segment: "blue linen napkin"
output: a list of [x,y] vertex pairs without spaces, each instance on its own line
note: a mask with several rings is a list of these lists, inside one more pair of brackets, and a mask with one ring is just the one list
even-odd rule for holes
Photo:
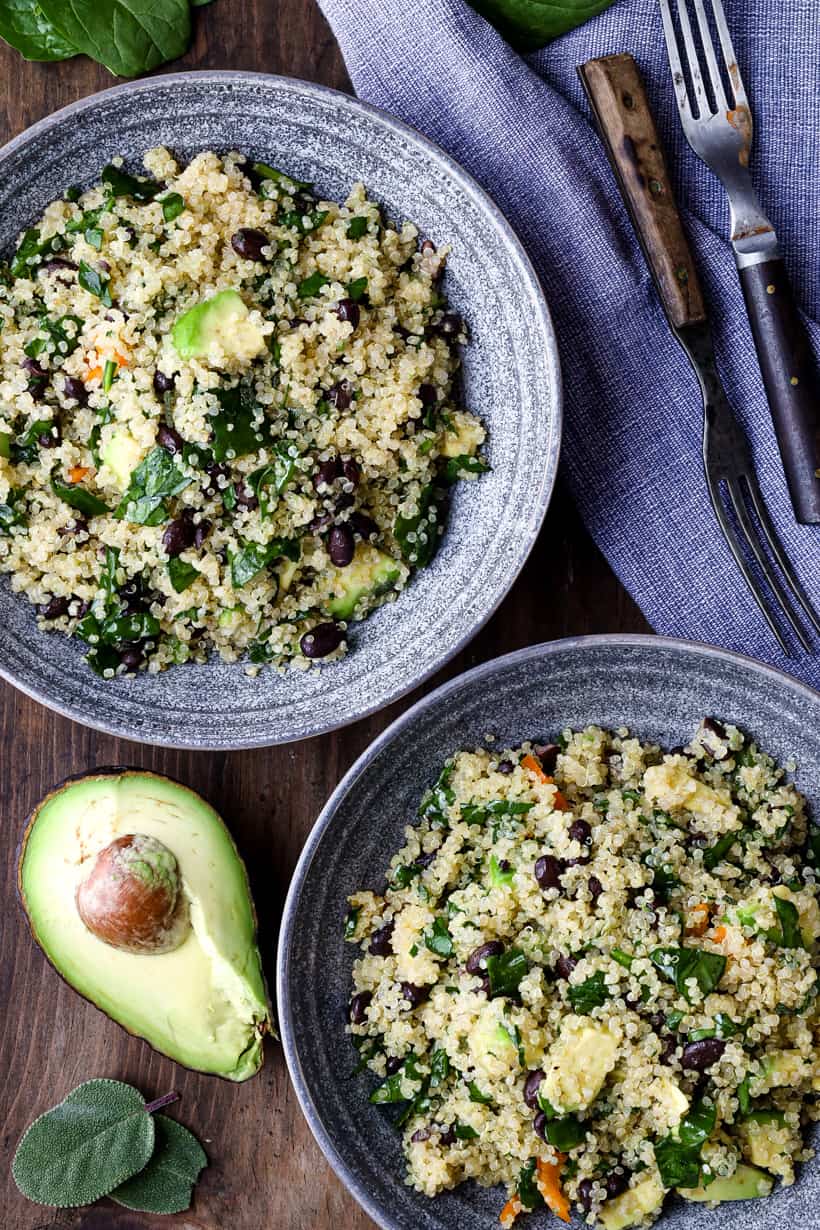
[[[565,385],[563,472],[593,538],[657,632],[713,643],[770,661],[820,688],[820,655],[784,658],[739,574],[714,520],[700,464],[702,405],[693,373],[669,330],[576,77],[575,65],[595,56],[629,50],[640,64],[672,168],[676,192],[709,300],[720,370],[730,401],[752,437],[757,470],[767,503],[793,563],[815,605],[820,609],[820,527],[798,527],[794,521],[730,246],[726,203],[721,186],[686,146],[677,117],[656,0],[618,0],[611,9],[532,56],[523,59],[462,0],[319,0],[341,46],[357,94],[403,118],[444,147],[481,182],[509,218],[528,250],[542,281],[557,331]],[[781,240],[817,353],[820,300],[817,254],[820,237],[820,113],[817,109],[820,8],[815,0],[723,0],[754,115],[753,176]]]

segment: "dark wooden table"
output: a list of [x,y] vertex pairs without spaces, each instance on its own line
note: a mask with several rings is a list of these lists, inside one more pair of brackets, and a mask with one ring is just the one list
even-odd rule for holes
[[[0,685],[1,764],[4,888],[0,918],[0,1117],[2,1124],[0,1224],[5,1230],[105,1230],[144,1230],[167,1225],[196,1230],[363,1230],[372,1225],[330,1170],[301,1116],[278,1044],[270,1043],[263,1073],[241,1087],[183,1070],[126,1034],[62,983],[31,942],[15,896],[15,853],[25,815],[55,781],[92,767],[128,763],[170,774],[202,792],[226,818],[247,861],[260,919],[260,944],[269,983],[273,983],[277,921],[292,868],[317,813],[337,781],[368,743],[420,693],[339,733],[285,747],[232,754],[177,752],[131,744],[82,728],[52,714],[5,685]],[[54,1211],[30,1204],[17,1193],[9,1169],[18,1138],[28,1123],[82,1081],[96,1075],[130,1080],[151,1098],[177,1088],[183,1097],[175,1113],[201,1137],[211,1158],[190,1213],[170,1218],[128,1213],[105,1201],[90,1210]],[[590,632],[643,631],[647,626],[589,539],[560,484],[544,529],[525,571],[498,613],[472,644],[429,687],[484,660],[534,642]],[[272,71],[349,89],[341,55],[313,0],[217,0],[213,7],[197,10],[194,46],[176,69],[212,67]],[[106,71],[82,58],[57,65],[31,65],[0,43],[0,140],[5,140],[58,107],[113,83]]]

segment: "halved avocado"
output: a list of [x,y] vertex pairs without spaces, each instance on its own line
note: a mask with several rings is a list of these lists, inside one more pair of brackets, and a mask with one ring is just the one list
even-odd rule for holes
[[[149,1042],[154,1048],[187,1067],[241,1082],[256,1073],[263,1064],[263,1036],[272,1031],[270,1010],[256,940],[256,919],[244,865],[219,814],[194,791],[165,777],[145,771],[119,768],[94,771],[59,784],[32,812],[24,834],[18,863],[18,888],[33,936],[57,971],[76,990],[122,1026]],[[176,938],[172,950],[142,945],[142,950],[130,950],[134,917],[145,925],[147,912],[166,909]],[[107,912],[108,931],[98,924],[98,914]]]

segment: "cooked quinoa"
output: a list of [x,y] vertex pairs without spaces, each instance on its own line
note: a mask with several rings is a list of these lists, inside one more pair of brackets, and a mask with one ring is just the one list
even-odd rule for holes
[[145,175],[133,176],[116,160],[89,191],[69,190],[22,236],[8,265],[0,267],[0,568],[37,609],[41,626],[83,639],[90,665],[105,677],[205,658],[214,650],[227,662],[246,656],[251,675],[264,663],[300,668],[345,653],[348,623],[398,595],[415,569],[429,563],[443,528],[448,487],[457,479],[481,474],[484,428],[457,400],[458,345],[467,339],[462,318],[448,310],[439,285],[447,250],[419,237],[415,225],[391,226],[357,183],[343,205],[315,198],[310,185],[237,154],[200,153],[185,168],[160,147],[144,155]]
[[406,843],[390,862],[385,889],[353,894],[344,932],[362,951],[354,965],[349,1031],[364,1066],[380,1079],[369,1100],[379,1105],[397,1103],[410,1186],[430,1197],[467,1179],[508,1189],[501,1224],[544,1204],[566,1222],[573,1206],[588,1223],[614,1230],[655,1220],[670,1189],[703,1202],[766,1196],[776,1182],[793,1183],[796,1164],[813,1156],[801,1133],[818,1116],[820,1016],[817,1005],[819,830],[810,827],[803,798],[775,762],[735,727],[706,718],[687,747],[668,753],[621,730],[566,730],[557,743],[458,753],[421,801],[420,822],[405,829]]

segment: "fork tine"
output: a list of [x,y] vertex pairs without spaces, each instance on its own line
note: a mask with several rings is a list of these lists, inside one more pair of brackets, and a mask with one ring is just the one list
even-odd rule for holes
[[745,478],[753,508],[772,552],[783,573],[789,588],[805,613],[815,630],[820,634],[820,619],[813,608],[794,571],[785,553],[760,491],[757,481],[753,474],[746,474]]
[[757,581],[737,543],[734,529],[727,516],[720,493],[719,484],[713,480],[707,468],[706,474],[707,484],[714,511],[723,532],[724,537],[737,564],[770,629],[786,657],[793,657],[791,651],[770,612]]
[[758,564],[784,615],[787,619],[802,647],[806,652],[810,652],[811,647],[802,628],[794,616],[779,578],[760,544],[743,495],[739,480],[735,478],[727,478],[726,484],[730,500],[744,537]]
[[711,85],[717,110],[722,112],[728,109],[723,84],[704,5],[704,0],[694,0],[695,11],[702,45],[707,65]]
[[731,38],[723,7],[722,0],[711,0],[716,24],[727,72],[733,88],[735,107],[748,106],[748,101]]
[[670,6],[670,0],[660,0],[661,15],[669,62],[674,84],[679,113],[685,130],[692,124],[694,119],[690,103],[675,29]]
[[698,118],[703,119],[711,113],[701,73],[700,63],[687,8],[686,0],[677,0],[678,15],[683,36],[684,48],[698,108]]

